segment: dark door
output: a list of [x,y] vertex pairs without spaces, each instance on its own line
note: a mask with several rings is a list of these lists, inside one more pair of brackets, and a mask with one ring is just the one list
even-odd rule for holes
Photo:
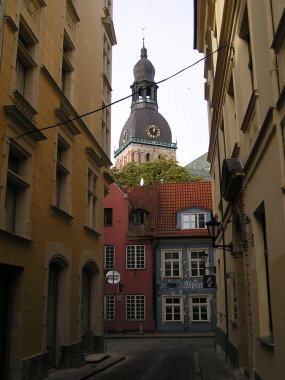
[[81,300],[81,330],[82,338],[85,342],[88,348],[90,341],[89,343],[90,327],[90,314],[91,292],[91,275],[88,270],[84,269],[83,268],[82,275]]
[[12,272],[8,267],[0,265],[0,380],[3,380],[7,378],[7,367],[9,355],[9,343],[10,321],[10,302],[11,292],[12,276]]
[[55,367],[56,361],[56,336],[57,314],[58,287],[58,275],[59,271],[58,267],[54,264],[50,264],[49,271],[48,294],[47,317],[47,350],[49,353],[49,368]]

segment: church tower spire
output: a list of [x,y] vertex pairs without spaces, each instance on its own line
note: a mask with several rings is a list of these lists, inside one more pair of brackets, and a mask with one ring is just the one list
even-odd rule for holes
[[115,164],[118,169],[129,162],[140,163],[156,159],[163,155],[176,160],[176,143],[172,143],[172,136],[170,127],[167,121],[158,111],[157,95],[158,87],[154,79],[155,73],[155,68],[148,58],[147,51],[143,39],[143,45],[141,49],[140,59],[135,65],[133,70],[134,78],[133,84],[131,85],[132,93],[131,114],[123,128],[120,136],[119,147],[115,152]]
[[144,38],[143,41],[143,46],[141,50],[140,60],[135,65],[133,70],[134,78],[134,82],[131,87],[133,96],[132,97],[132,108],[139,104],[141,108],[141,103],[147,102],[150,104],[152,104],[154,109],[158,110],[157,99],[157,91],[158,87],[154,80],[155,73],[155,69],[153,65],[147,58],[147,50],[144,45]]

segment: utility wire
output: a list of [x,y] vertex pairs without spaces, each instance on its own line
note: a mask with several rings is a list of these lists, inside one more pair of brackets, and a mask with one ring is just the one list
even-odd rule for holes
[[[34,133],[37,133],[38,131],[42,131],[54,128],[59,126],[64,125],[92,114],[100,111],[106,108],[110,107],[131,97],[138,92],[136,92],[129,95],[119,99],[109,104],[94,110],[88,112],[77,116],[68,120],[45,127],[35,130],[26,132],[20,135],[16,138],[11,140],[17,141],[24,136]],[[143,88],[146,89],[162,83],[178,75],[208,58],[219,51],[227,47],[231,47],[228,45],[223,45],[214,51],[198,60],[192,64],[182,69],[170,76],[152,84],[145,87]]]

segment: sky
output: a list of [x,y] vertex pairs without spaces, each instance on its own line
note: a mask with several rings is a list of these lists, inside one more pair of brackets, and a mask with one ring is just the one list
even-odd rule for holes
[[[112,103],[131,94],[130,86],[134,83],[133,67],[140,58],[140,53],[144,39],[147,50],[148,58],[155,67],[155,82],[159,81],[169,77],[203,58],[203,55],[194,50],[193,4],[193,0],[113,0],[113,18],[117,42],[117,45],[113,46],[112,75]],[[177,142],[176,158],[180,166],[185,166],[208,151],[209,138],[208,127],[207,105],[204,99],[204,62],[202,61],[178,75],[160,84],[157,92],[159,112],[169,123],[172,133],[172,142]],[[114,152],[119,146],[119,139],[121,131],[130,114],[131,97],[112,106],[111,157],[112,162],[115,163]]]

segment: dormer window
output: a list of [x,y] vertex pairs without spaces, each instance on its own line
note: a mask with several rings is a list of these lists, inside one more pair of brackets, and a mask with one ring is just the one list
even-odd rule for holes
[[189,230],[202,229],[206,229],[206,221],[210,218],[210,214],[208,210],[201,209],[195,208],[190,208],[179,211],[177,214],[177,224],[176,228],[180,230]]
[[148,213],[144,210],[140,209],[133,211],[132,215],[132,219],[133,225],[138,225],[145,224],[146,222]]
[[191,212],[187,213],[182,213],[182,229],[205,229],[206,227],[205,223],[206,219],[206,217],[205,213],[202,213]]

